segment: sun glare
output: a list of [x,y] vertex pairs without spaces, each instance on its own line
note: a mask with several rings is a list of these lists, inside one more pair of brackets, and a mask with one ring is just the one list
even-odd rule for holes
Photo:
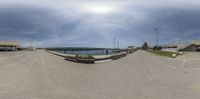
[[110,6],[96,6],[92,5],[94,6],[89,6],[85,7],[85,10],[91,13],[98,14],[105,14],[110,13],[114,11],[114,7]]

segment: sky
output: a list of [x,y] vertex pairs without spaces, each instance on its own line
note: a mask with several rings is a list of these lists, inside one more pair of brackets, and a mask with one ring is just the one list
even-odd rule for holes
[[116,42],[119,41],[119,47],[124,48],[128,46],[141,46],[145,42],[151,45],[155,45],[156,39],[156,33],[155,28],[158,28],[159,40],[159,44],[170,44],[180,42],[186,42],[194,40],[200,40],[200,1],[196,0],[4,0],[6,1],[0,0],[0,40],[15,41],[20,42],[22,46],[30,46],[32,40],[32,42],[35,47],[94,47],[113,48],[114,44],[114,37],[116,37]]

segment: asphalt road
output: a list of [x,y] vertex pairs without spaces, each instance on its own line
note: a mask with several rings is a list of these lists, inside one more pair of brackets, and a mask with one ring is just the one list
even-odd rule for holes
[[200,97],[200,65],[200,61],[198,60],[198,56],[194,58],[187,58],[183,57],[175,59],[166,58],[158,56],[158,57],[146,52],[142,51],[138,51],[121,59],[104,63],[94,64],[83,64],[66,61],[61,57],[48,53],[44,51],[38,51],[34,52],[22,52],[10,54],[7,56],[0,53],[0,99],[199,99]]

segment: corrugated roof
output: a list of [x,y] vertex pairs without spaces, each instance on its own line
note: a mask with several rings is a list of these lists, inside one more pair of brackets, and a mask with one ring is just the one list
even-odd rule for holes
[[0,41],[0,46],[19,46],[21,45],[17,42],[9,41]]

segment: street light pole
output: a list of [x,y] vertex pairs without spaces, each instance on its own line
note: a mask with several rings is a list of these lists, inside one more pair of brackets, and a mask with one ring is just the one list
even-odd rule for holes
[[158,55],[158,28],[155,28],[156,34],[156,47],[157,57]]
[[114,45],[114,50],[116,47],[116,37],[114,35],[114,43],[113,41]]
[[119,49],[119,40],[117,40],[117,49]]
[[31,48],[32,46],[32,36],[31,38]]

